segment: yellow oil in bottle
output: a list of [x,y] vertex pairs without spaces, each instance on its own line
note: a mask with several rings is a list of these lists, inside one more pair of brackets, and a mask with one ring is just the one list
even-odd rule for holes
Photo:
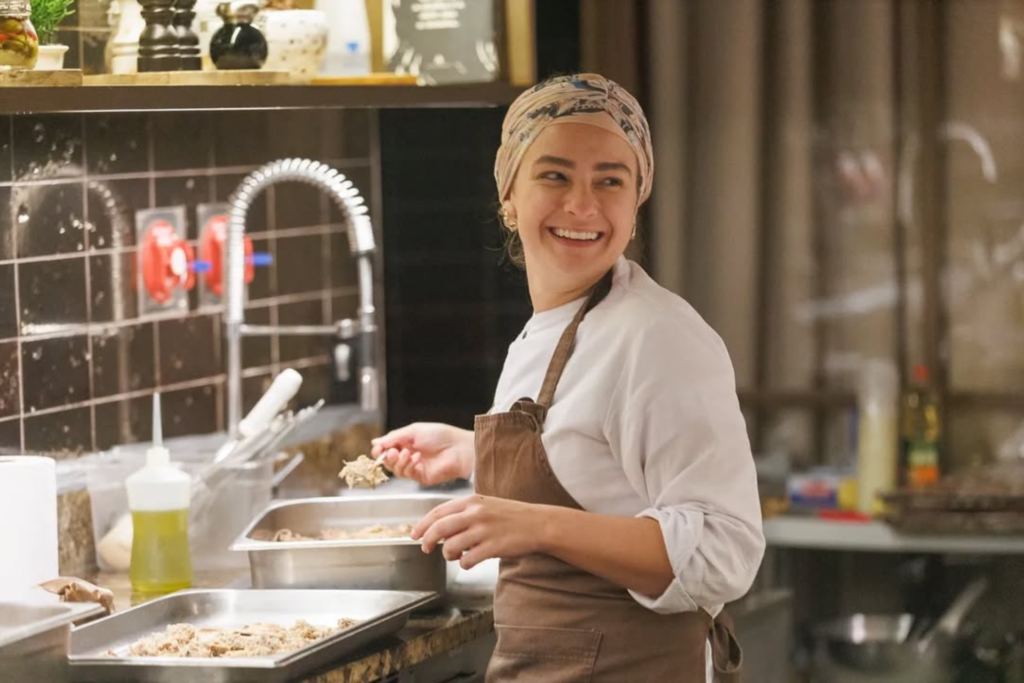
[[188,588],[192,585],[193,574],[188,534],[189,510],[132,511],[133,529],[132,554],[129,575],[134,592],[140,593],[161,594]]

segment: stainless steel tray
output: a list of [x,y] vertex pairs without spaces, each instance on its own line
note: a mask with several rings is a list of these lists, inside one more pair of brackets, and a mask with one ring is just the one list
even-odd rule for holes
[[[345,657],[373,640],[398,631],[405,625],[411,612],[433,601],[436,596],[423,592],[320,590],[251,590],[223,589],[181,591],[72,630],[68,660],[73,681],[140,681],[148,683],[217,683],[238,681],[283,682],[310,673]],[[268,657],[236,658],[126,657],[129,645],[138,639],[177,623],[208,627],[237,627],[256,622],[290,625],[300,618],[319,626],[334,624],[342,616],[359,620],[359,624],[292,652]],[[111,649],[121,657],[105,655]]]
[[439,548],[427,555],[422,552],[419,542],[403,538],[362,540],[273,542],[252,540],[249,535],[257,530],[273,531],[286,528],[304,535],[311,535],[328,528],[357,529],[376,524],[415,523],[436,506],[451,499],[449,495],[427,494],[412,494],[399,496],[378,495],[300,499],[273,503],[253,521],[231,547],[235,551],[248,553],[252,585],[257,588],[327,588],[435,591],[441,599],[445,592],[447,580],[447,564]]
[[15,681],[30,680],[51,682],[66,680],[68,635],[74,622],[80,622],[104,613],[104,608],[98,604],[92,603],[24,602],[0,600],[0,672],[0,679]]

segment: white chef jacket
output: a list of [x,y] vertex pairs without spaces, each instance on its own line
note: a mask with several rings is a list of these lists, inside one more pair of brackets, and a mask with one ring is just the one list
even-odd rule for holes
[[[556,478],[583,509],[593,513],[654,518],[659,522],[675,578],[662,595],[652,598],[630,591],[636,601],[660,614],[703,609],[715,616],[725,603],[739,598],[750,589],[765,548],[753,459],[736,392],[732,365],[722,340],[683,299],[656,284],[638,265],[622,257],[614,266],[612,287],[606,298],[586,315],[577,332],[574,349],[561,378],[543,427],[542,440]],[[490,412],[507,412],[516,400],[526,397],[536,400],[557,342],[584,299],[533,315],[509,349]]]

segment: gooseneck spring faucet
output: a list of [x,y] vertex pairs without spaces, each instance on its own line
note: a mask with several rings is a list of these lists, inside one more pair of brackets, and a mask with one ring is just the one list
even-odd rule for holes
[[[379,410],[379,377],[375,357],[375,336],[376,332],[372,260],[375,249],[375,239],[367,206],[358,189],[341,173],[325,164],[310,159],[288,158],[267,163],[244,178],[229,199],[229,223],[225,251],[225,326],[227,342],[227,378],[228,426],[231,436],[237,437],[242,414],[242,379],[241,340],[243,336],[272,335],[335,335],[341,344],[358,336],[361,340],[358,375],[360,408],[367,411]],[[316,187],[327,193],[343,215],[351,254],[357,259],[359,299],[358,320],[345,319],[330,325],[301,325],[289,326],[247,325],[244,320],[245,288],[245,260],[244,237],[248,212],[257,195],[270,185],[290,181],[302,182]],[[335,350],[335,360],[348,364],[347,344],[342,354]]]

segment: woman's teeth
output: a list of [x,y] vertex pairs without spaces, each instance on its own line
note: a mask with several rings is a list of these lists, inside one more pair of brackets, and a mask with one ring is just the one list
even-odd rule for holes
[[590,241],[598,239],[600,234],[596,232],[582,232],[572,231],[558,228],[554,228],[553,231],[555,235],[563,238],[584,241]]

